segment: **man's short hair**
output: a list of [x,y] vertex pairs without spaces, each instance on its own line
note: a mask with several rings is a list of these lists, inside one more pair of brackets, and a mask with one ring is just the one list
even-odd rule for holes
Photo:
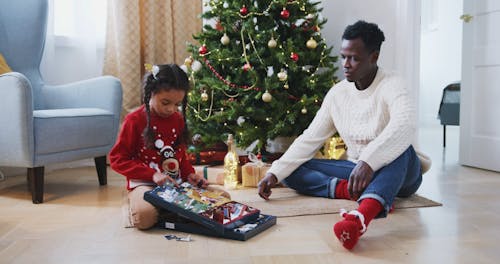
[[342,36],[342,39],[347,40],[352,40],[357,38],[361,38],[365,45],[367,49],[370,53],[374,51],[380,51],[381,44],[385,39],[384,33],[380,30],[377,24],[371,23],[366,22],[362,20],[360,20],[355,23],[351,25],[347,26]]

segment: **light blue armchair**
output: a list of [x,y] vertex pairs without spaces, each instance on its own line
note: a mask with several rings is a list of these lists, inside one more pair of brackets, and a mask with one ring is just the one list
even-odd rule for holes
[[33,203],[43,203],[44,169],[45,165],[94,157],[100,185],[107,185],[106,156],[115,141],[119,125],[122,97],[121,82],[110,75],[64,85],[54,86],[44,84],[39,68],[43,52],[47,23],[48,5],[46,0],[0,0],[0,51],[14,72],[0,75],[0,166],[21,167],[28,167],[27,179]]

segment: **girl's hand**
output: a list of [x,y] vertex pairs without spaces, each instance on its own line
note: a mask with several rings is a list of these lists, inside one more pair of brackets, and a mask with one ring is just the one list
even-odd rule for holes
[[153,180],[158,186],[162,186],[168,181],[172,182],[177,188],[178,186],[178,184],[174,179],[167,175],[162,173],[156,172],[155,173],[153,176]]
[[196,186],[200,188],[207,188],[208,184],[208,181],[203,177],[197,174],[193,173],[189,175],[188,176],[188,181],[191,185]]

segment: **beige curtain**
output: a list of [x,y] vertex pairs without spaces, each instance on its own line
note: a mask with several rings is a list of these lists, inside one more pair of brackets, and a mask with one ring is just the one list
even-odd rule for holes
[[115,76],[121,80],[123,88],[123,116],[141,104],[141,84],[144,71],[144,63],[158,64],[171,63],[182,64],[188,55],[186,42],[194,43],[193,34],[202,30],[202,22],[199,16],[202,11],[202,0],[108,0],[108,15],[107,34],[103,73]]

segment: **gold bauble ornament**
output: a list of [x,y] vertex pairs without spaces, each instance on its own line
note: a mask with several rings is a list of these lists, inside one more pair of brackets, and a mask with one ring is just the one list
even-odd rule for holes
[[226,33],[223,33],[225,34],[221,37],[220,42],[224,45],[228,45],[230,42],[230,40]]
[[192,61],[193,63],[193,58],[191,57],[187,57],[184,62],[184,66],[185,64],[188,68],[191,67]]
[[268,41],[268,47],[271,48],[275,48],[277,45],[277,43],[275,39],[274,38],[270,38],[272,39]]
[[277,72],[277,76],[279,80],[284,82],[285,81],[287,80],[287,72],[282,69],[278,74]]
[[203,101],[207,101],[209,96],[208,95],[206,92],[207,91],[203,91],[201,95],[201,100]]
[[271,102],[272,98],[272,96],[266,89],[266,91],[262,96],[262,100],[267,103]]
[[307,48],[311,49],[315,49],[317,46],[317,41],[311,37],[306,43]]
[[307,110],[304,106],[304,108],[302,108],[301,113],[303,114],[307,114]]
[[287,82],[286,85],[285,83],[283,87],[285,88],[283,89],[289,89],[289,86]]

